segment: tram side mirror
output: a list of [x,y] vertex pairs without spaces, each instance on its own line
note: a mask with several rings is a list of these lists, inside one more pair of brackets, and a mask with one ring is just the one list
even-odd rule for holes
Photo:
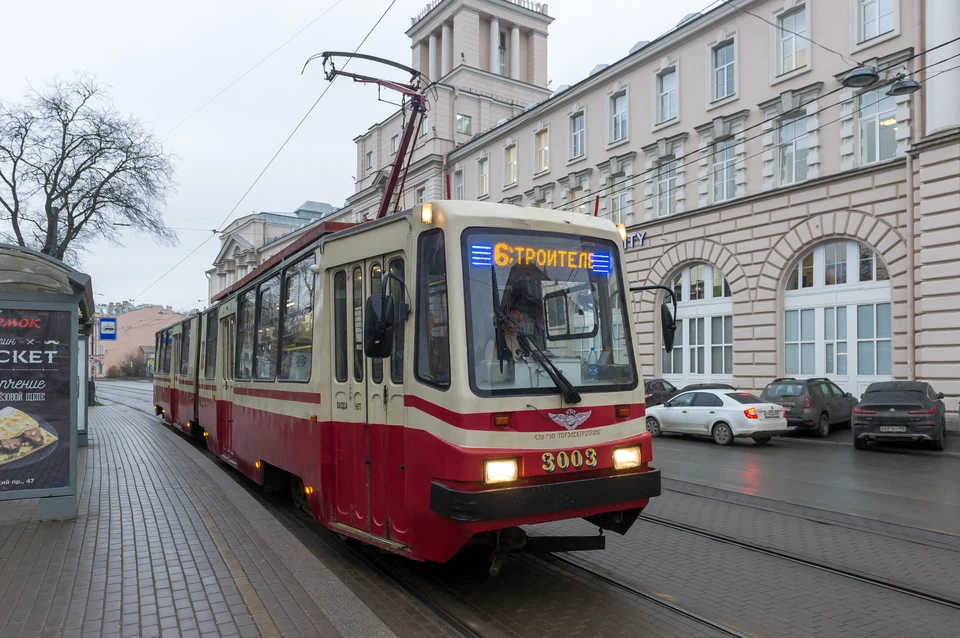
[[664,346],[667,353],[671,352],[673,347],[676,328],[676,322],[667,305],[661,304],[661,324]]
[[392,297],[375,294],[368,297],[365,306],[364,329],[364,353],[367,357],[376,358],[384,358],[390,356],[393,346],[395,311],[394,301]]

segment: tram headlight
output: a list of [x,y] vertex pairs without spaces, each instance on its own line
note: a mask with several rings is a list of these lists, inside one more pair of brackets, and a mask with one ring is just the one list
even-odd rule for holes
[[497,460],[484,460],[484,482],[488,484],[516,481],[518,477],[518,467],[516,459],[501,459]]
[[613,453],[614,467],[617,470],[628,469],[638,467],[641,463],[641,450],[639,446],[628,447],[615,449]]
[[433,218],[432,203],[424,203],[421,207],[421,222],[428,225],[432,224]]

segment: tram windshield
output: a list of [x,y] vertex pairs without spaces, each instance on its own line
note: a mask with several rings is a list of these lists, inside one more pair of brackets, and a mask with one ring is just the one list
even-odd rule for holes
[[463,234],[463,243],[470,380],[473,390],[480,396],[545,394],[561,393],[565,390],[547,368],[555,367],[577,392],[615,391],[636,388],[637,374],[625,328],[629,319],[619,265],[618,247],[608,240],[572,235],[498,229],[470,229]]

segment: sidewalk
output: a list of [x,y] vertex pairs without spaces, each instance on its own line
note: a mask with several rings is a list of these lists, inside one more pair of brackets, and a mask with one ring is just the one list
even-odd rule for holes
[[114,407],[90,408],[91,447],[79,450],[80,516],[74,521],[40,523],[37,500],[0,503],[0,631],[2,637],[55,636],[385,636],[394,635],[347,587],[224,472],[176,434],[145,417],[137,418]]

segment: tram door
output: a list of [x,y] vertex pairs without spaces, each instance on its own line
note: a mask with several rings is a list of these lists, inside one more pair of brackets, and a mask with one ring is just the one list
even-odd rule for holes
[[337,522],[365,531],[370,531],[370,465],[366,391],[366,363],[363,351],[363,309],[368,271],[364,261],[331,271],[334,318],[331,350],[335,353],[332,379],[333,413],[332,426],[334,457],[334,488],[335,514]]
[[233,462],[235,455],[232,440],[232,432],[233,422],[232,415],[236,338],[236,314],[231,314],[220,319],[219,336],[221,360],[218,366],[219,376],[218,400],[216,400],[217,430],[217,438],[220,456]]
[[[181,351],[182,335],[179,331],[174,334],[173,339],[170,373],[170,409],[169,422],[173,424],[179,423],[180,402],[178,382],[178,377],[180,369],[180,359],[183,353]],[[175,330],[180,329],[182,326],[176,326]]]

